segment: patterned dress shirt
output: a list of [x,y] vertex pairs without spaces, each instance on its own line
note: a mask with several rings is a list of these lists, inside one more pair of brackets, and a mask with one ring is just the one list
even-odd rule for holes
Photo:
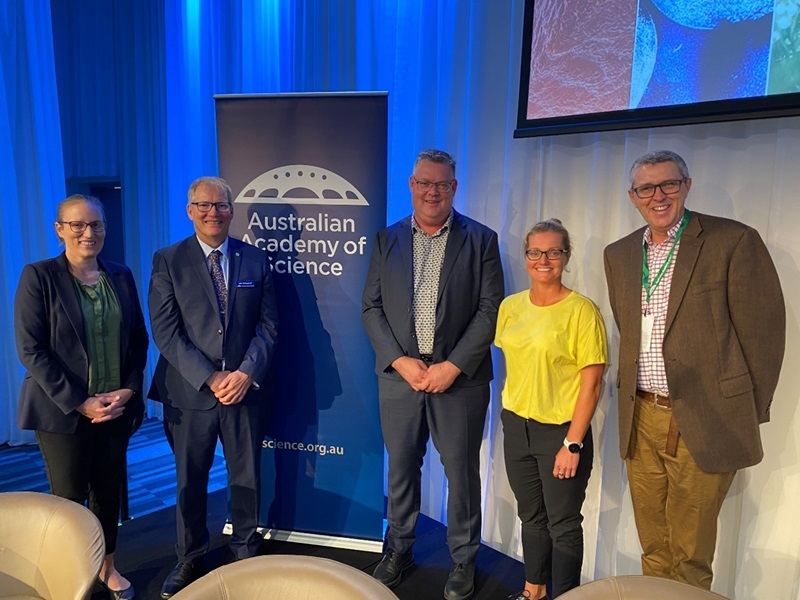
[[[663,354],[663,345],[669,296],[674,269],[680,245],[679,240],[672,255],[670,263],[657,287],[652,291],[649,304],[646,299],[646,291],[642,285],[642,315],[654,314],[654,322],[649,349],[640,350],[637,383],[638,388],[647,392],[654,392],[667,397],[669,392]],[[649,227],[645,230],[642,243],[646,246],[650,281],[654,279],[667,258],[675,240],[676,234],[680,226],[680,221],[669,230],[667,239],[659,245],[652,242],[652,233]]]
[[423,355],[433,354],[434,338],[436,323],[436,309],[440,274],[444,259],[446,246],[453,219],[452,210],[445,224],[431,236],[420,228],[412,214],[411,221],[413,240],[413,250],[414,264],[413,268],[414,284],[414,291],[412,307],[419,352]]

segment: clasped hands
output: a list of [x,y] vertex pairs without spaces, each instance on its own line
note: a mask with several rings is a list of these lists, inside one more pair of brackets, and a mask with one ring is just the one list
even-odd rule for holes
[[125,405],[134,394],[133,390],[126,388],[107,392],[99,393],[94,396],[88,398],[80,405],[75,409],[81,414],[90,419],[93,424],[110,421],[119,417],[123,414]]
[[393,361],[392,366],[414,390],[429,393],[443,393],[450,387],[461,372],[451,361],[445,361],[428,365],[422,360],[411,357],[403,356]]
[[214,371],[205,382],[214,394],[220,403],[224,405],[233,405],[239,403],[243,399],[253,382],[252,378],[248,375],[239,370],[231,372],[229,371]]

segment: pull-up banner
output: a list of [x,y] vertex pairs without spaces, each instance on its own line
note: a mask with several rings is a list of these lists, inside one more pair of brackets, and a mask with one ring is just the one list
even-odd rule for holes
[[220,175],[231,185],[235,201],[231,234],[267,252],[272,266],[279,311],[279,341],[274,366],[273,394],[262,447],[262,494],[260,523],[268,530],[267,537],[380,551],[383,529],[383,446],[379,421],[373,351],[361,323],[361,296],[373,240],[386,221],[387,159],[387,97],[385,93],[216,96],[216,111]]

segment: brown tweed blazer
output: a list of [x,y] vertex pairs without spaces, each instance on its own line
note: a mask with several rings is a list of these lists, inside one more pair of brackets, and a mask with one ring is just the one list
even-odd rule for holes
[[[671,284],[663,352],[674,416],[682,437],[695,461],[706,472],[727,472],[757,464],[764,457],[758,425],[770,419],[770,408],[778,380],[785,348],[785,308],[779,278],[767,249],[756,230],[736,221],[692,212],[690,220],[682,235]],[[620,334],[617,382],[619,402],[620,453],[623,458],[629,456],[637,378],[641,323],[642,245],[644,227],[605,248],[604,260],[610,302]]]

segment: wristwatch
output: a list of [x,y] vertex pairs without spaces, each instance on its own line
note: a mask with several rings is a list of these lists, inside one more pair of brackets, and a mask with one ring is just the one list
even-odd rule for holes
[[568,449],[570,453],[576,454],[580,452],[583,447],[583,443],[579,442],[572,442],[565,438],[562,444]]

